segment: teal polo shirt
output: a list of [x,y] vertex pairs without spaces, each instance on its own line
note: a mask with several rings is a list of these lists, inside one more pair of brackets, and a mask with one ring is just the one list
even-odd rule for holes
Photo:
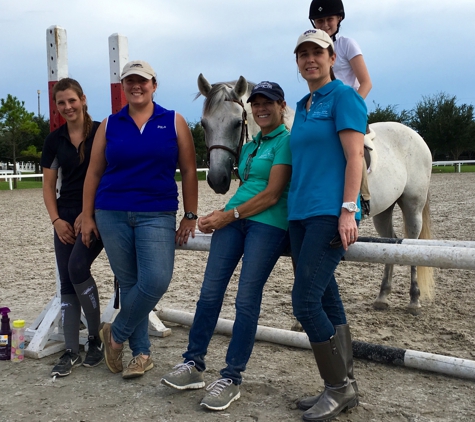
[[[226,206],[225,211],[232,209],[241,205],[264,190],[267,187],[272,166],[282,164],[287,165],[291,165],[291,155],[289,141],[290,137],[289,132],[283,124],[264,137],[260,131],[252,141],[244,145],[241,152],[238,169],[240,177],[243,182]],[[276,204],[257,214],[246,218],[248,219],[259,222],[287,230],[288,226],[287,215],[287,201],[289,186],[288,184],[279,200]],[[245,181],[245,173],[248,173],[248,177]],[[251,157],[254,152],[255,157]]]
[[[289,220],[301,220],[316,216],[327,215],[340,216],[345,180],[346,160],[339,136],[340,131],[348,129],[362,133],[366,133],[367,111],[363,98],[352,88],[345,85],[339,80],[334,80],[311,94],[307,94],[303,99],[298,102],[294,122],[292,127],[290,145],[292,153],[292,162],[293,170],[288,202]],[[313,95],[310,110],[306,112],[306,105],[309,95]]]

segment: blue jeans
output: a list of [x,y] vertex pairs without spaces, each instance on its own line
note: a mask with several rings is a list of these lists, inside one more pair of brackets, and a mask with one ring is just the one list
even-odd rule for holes
[[292,256],[296,265],[294,286],[292,292],[293,313],[309,337],[310,342],[314,343],[327,341],[335,332],[334,326],[346,324],[346,318],[344,308],[340,296],[334,272],[344,254],[344,247],[330,248],[330,241],[338,234],[338,218],[334,216],[319,216],[301,220],[289,221],[289,231]]
[[219,316],[227,286],[239,261],[242,256],[242,265],[235,304],[236,314],[232,335],[226,357],[226,367],[220,371],[222,377],[232,379],[235,384],[240,385],[242,380],[241,372],[245,370],[253,348],[260,310],[263,288],[276,262],[288,244],[288,236],[285,230],[243,218],[215,231],[212,237],[208,261],[192,327],[190,331],[188,349],[183,355],[185,362],[194,361],[197,369],[202,372],[206,369],[205,356]]
[[121,308],[112,325],[112,334],[115,341],[123,344],[128,338],[133,357],[141,354],[150,355],[150,343],[148,335],[148,316],[167,289],[171,280],[173,271],[175,251],[175,234],[176,212],[135,212],[96,210],[95,215],[97,225],[112,269],[119,282]]

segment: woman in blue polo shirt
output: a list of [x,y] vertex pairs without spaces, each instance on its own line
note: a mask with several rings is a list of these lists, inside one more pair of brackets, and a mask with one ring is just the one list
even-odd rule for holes
[[[54,228],[54,246],[61,287],[61,311],[66,350],[52,370],[51,376],[68,376],[74,367],[82,364],[88,367],[97,366],[103,359],[102,345],[99,336],[100,310],[97,287],[90,270],[93,262],[103,248],[102,241],[95,239],[90,248],[85,248],[81,238],[83,185],[90,159],[94,136],[100,123],[93,121],[87,111],[86,97],[80,84],[75,79],[63,78],[53,88],[53,99],[61,116],[67,122],[46,137],[42,153],[41,162],[44,178],[43,191],[44,201]],[[84,363],[79,354],[79,336],[81,309],[82,307],[88,324],[89,338],[89,347]],[[59,168],[61,171],[62,181],[59,196],[55,193]]]
[[347,248],[357,240],[358,232],[355,216],[361,179],[364,135],[367,121],[367,113],[364,101],[354,89],[333,78],[332,68],[336,58],[332,40],[326,32],[317,29],[307,31],[299,37],[295,51],[299,72],[307,82],[310,92],[298,103],[290,141],[293,171],[288,201],[289,215],[289,230],[292,255],[296,264],[295,279],[292,295],[294,314],[307,334],[322,378],[325,384],[325,391],[319,396],[302,400],[298,406],[307,410],[302,418],[306,421],[317,421],[330,420],[342,412],[358,404],[356,385],[353,378],[352,347],[350,333],[334,272]]
[[251,104],[253,117],[261,130],[251,141],[243,146],[239,162],[240,187],[223,210],[217,210],[198,220],[199,229],[206,233],[213,233],[208,261],[192,327],[190,331],[187,351],[183,354],[184,363],[177,365],[174,370],[162,378],[162,383],[180,390],[201,388],[205,386],[203,372],[206,368],[205,356],[218,319],[226,289],[234,271],[242,256],[242,264],[236,300],[236,316],[231,340],[226,355],[226,367],[220,371],[221,377],[206,387],[208,391],[201,402],[202,406],[212,410],[223,410],[240,397],[239,386],[242,381],[242,375],[252,352],[259,315],[264,284],[278,259],[288,244],[287,229],[287,192],[291,174],[289,142],[289,133],[282,121],[286,106],[283,90],[277,83],[264,81],[254,87],[248,100]]
[[[83,231],[83,242],[88,245],[92,235],[101,236],[113,271],[119,282],[121,308],[113,323],[101,323],[99,333],[104,345],[106,365],[114,373],[121,372],[124,379],[139,377],[153,368],[148,331],[149,315],[167,289],[172,277],[176,243],[186,242],[190,234],[194,236],[196,221],[198,191],[194,145],[190,130],[184,118],[173,110],[168,110],[153,102],[153,95],[157,88],[156,74],[150,65],[143,61],[131,61],[125,65],[121,75],[121,82],[128,104],[122,110],[103,121],[98,129],[84,186]],[[176,215],[178,208],[178,190],[175,179],[177,165],[181,170],[184,214],[176,231]],[[123,366],[122,355],[124,344],[127,340],[133,356],[126,367]]]

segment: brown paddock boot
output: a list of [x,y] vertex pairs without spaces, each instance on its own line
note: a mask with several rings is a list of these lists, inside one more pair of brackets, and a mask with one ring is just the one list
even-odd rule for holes
[[[353,364],[352,341],[351,336],[350,329],[348,324],[340,325],[334,327],[339,336],[339,338],[342,348],[342,354],[345,358],[347,369],[347,374],[348,378],[352,385],[355,391],[357,400],[357,405],[359,404],[358,393],[358,388],[357,383],[354,377]],[[303,399],[299,401],[298,405],[299,409],[303,410],[307,410],[314,406],[318,401],[321,395],[320,393],[319,395],[308,397]]]
[[335,418],[341,413],[357,406],[358,402],[356,393],[347,376],[347,367],[338,331],[328,341],[319,343],[311,343],[311,345],[319,370],[321,376],[324,381],[325,388],[317,403],[303,414],[303,420],[307,422],[318,422],[329,421]]

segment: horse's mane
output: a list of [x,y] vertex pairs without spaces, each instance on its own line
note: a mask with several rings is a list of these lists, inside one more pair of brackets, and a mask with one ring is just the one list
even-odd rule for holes
[[[218,82],[211,85],[212,87],[209,93],[205,99],[203,106],[203,113],[209,113],[213,112],[218,105],[223,101],[228,100],[238,100],[238,98],[233,98],[228,89],[232,91],[238,81],[236,80],[228,82]],[[249,96],[255,84],[255,83],[248,81],[247,93]],[[202,95],[199,91],[193,100],[195,100]]]

